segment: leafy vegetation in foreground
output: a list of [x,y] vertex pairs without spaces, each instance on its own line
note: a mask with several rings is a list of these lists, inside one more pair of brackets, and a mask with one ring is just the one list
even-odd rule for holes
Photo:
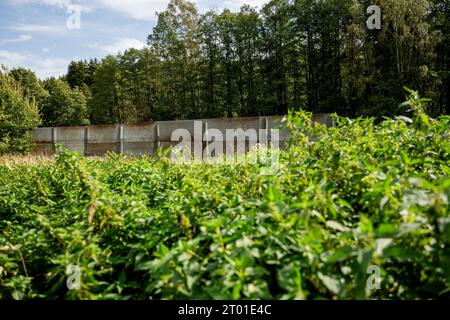
[[[310,114],[298,113],[287,119],[294,133],[292,147],[282,154],[282,168],[276,177],[260,175],[259,167],[242,164],[174,164],[166,159],[127,159],[113,154],[105,160],[83,158],[75,154],[64,152],[53,161],[37,163],[33,165],[7,162],[0,166],[0,299],[128,299],[191,298],[236,299],[261,298],[294,299],[340,298],[347,299],[373,298],[398,299],[450,297],[450,225],[449,208],[450,186],[450,116],[430,120],[421,110],[421,102],[415,95],[409,103],[416,115],[410,119],[405,117],[376,124],[370,119],[351,120],[337,117],[337,127],[309,126]],[[78,265],[82,270],[81,289],[69,291],[66,286],[67,272],[71,265]],[[381,268],[381,290],[367,290],[368,268],[371,264]],[[314,142],[303,134],[316,137]]]

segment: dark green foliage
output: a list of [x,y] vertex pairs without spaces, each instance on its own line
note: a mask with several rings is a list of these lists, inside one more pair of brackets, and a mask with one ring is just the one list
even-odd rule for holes
[[72,90],[66,82],[58,79],[49,79],[44,82],[44,85],[49,94],[44,103],[42,110],[45,126],[66,126],[89,125],[89,122],[86,97],[78,88]]
[[44,88],[42,84],[38,79],[33,71],[26,69],[22,68],[18,68],[10,71],[10,76],[12,76],[21,87],[23,91],[25,96],[29,97],[30,99],[34,99],[40,111],[42,110],[45,100],[48,96],[48,92]]
[[90,62],[84,61],[76,61],[78,62],[73,61],[69,64],[67,73],[65,79],[72,89],[78,88],[80,89],[84,86],[91,86],[93,82],[93,76],[96,70],[99,63],[96,58],[89,61]]
[[40,125],[41,121],[38,107],[34,99],[30,97],[29,87],[26,88],[22,87],[15,77],[9,74],[4,70],[0,69],[0,154],[11,152],[27,152],[31,147],[31,137],[28,131]]
[[93,77],[94,81],[92,86],[93,98],[89,100],[88,105],[91,112],[91,119],[93,124],[118,123],[123,123],[119,107],[119,98],[117,74],[118,72],[118,63],[111,55],[102,60],[102,62],[99,66]]
[[[87,159],[64,151],[54,162],[36,165],[0,165],[0,299],[160,299],[257,299],[380,298],[385,299],[448,298],[450,286],[450,166],[450,118],[431,119],[423,111],[423,101],[412,91],[411,98],[403,107],[411,112],[411,118],[388,119],[376,125],[374,119],[335,118],[336,127],[310,126],[310,113],[300,112],[289,116],[287,122],[293,133],[292,147],[281,155],[281,169],[277,176],[262,176],[258,166],[242,164],[175,164],[166,159],[127,159],[113,154],[107,160]],[[67,270],[71,264],[81,267],[81,289],[70,291],[66,288]],[[371,264],[380,267],[382,280],[380,290],[367,290],[368,268]],[[315,137],[313,141],[303,134]]]
[[[86,125],[90,124],[87,102],[92,96],[90,86],[93,81],[84,80],[80,83],[81,87],[76,86],[72,89],[64,78],[58,79],[52,78],[42,81],[38,79],[33,71],[22,68],[18,68],[10,71],[6,70],[2,71],[2,80],[3,90],[0,94],[0,98],[4,102],[6,107],[6,101],[8,101],[9,112],[17,112],[21,114],[22,119],[38,119],[38,121],[33,120],[29,122],[16,119],[16,129],[12,129],[11,124],[6,129],[6,124],[3,125],[3,138],[6,139],[6,135],[17,136],[17,132],[27,137],[24,141],[29,141],[29,134],[26,132],[40,125],[47,126],[69,126]],[[97,62],[94,60],[84,66],[89,70],[95,69]],[[21,147],[22,144],[17,141],[14,144],[18,146],[14,149],[9,151],[20,151],[28,148]],[[14,95],[14,99],[10,98],[13,91],[20,94],[22,98]],[[29,104],[29,107],[24,107],[23,103]]]
[[442,40],[438,45],[436,49],[437,57],[437,63],[436,68],[442,80],[441,86],[438,88],[442,91],[442,95],[439,96],[440,100],[438,104],[441,109],[437,111],[443,114],[450,114],[450,18],[450,0],[433,0],[432,12],[430,16],[432,25],[434,29],[439,30],[442,36]]

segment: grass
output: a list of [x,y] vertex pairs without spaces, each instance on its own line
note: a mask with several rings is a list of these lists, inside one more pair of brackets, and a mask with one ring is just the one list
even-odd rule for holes
[[6,155],[0,155],[0,163],[2,166],[13,167],[23,165],[36,165],[43,164],[50,161],[52,161],[55,159],[51,156],[37,155],[25,155],[19,154],[13,155],[10,154]]

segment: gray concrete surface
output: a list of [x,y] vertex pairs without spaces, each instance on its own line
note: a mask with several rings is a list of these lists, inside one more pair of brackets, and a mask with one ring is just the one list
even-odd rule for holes
[[[285,146],[290,136],[289,130],[284,125],[281,116],[264,117],[189,120],[179,121],[167,121],[149,122],[140,124],[74,127],[37,128],[31,131],[35,145],[33,153],[50,155],[55,153],[55,146],[59,145],[87,156],[102,156],[109,152],[122,153],[132,155],[152,155],[159,147],[168,148],[178,144],[179,140],[173,141],[172,136],[176,129],[185,129],[191,136],[193,141],[196,127],[201,132],[203,141],[202,145],[203,149],[212,138],[204,135],[207,130],[217,129],[223,134],[224,141],[228,130],[242,129],[246,133],[256,132],[259,139],[263,139],[266,134],[270,142],[271,137],[270,129],[280,129],[279,138],[280,147]],[[331,126],[332,122],[329,114],[314,114],[313,121]],[[249,139],[241,134],[236,140]],[[228,142],[223,141],[225,149]]]

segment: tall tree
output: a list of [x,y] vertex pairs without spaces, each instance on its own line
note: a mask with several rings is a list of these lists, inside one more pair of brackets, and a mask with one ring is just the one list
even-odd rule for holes
[[433,0],[431,14],[430,13],[432,27],[441,33],[441,42],[436,47],[436,69],[442,82],[436,91],[440,94],[437,99],[438,105],[438,110],[436,110],[438,114],[450,114],[450,0]]
[[[367,30],[358,10],[353,11],[356,15],[349,31],[355,33],[347,35],[348,53],[347,58],[346,81],[353,84],[349,87],[358,88],[360,97],[356,102],[360,107],[356,114],[385,116],[392,116],[401,112],[398,105],[404,98],[404,86],[420,90],[426,96],[435,99],[439,80],[433,69],[434,49],[439,41],[439,34],[431,30],[428,18],[431,3],[427,0],[378,0],[374,2],[383,10],[382,30]],[[363,1],[366,5],[370,2]],[[361,92],[362,88],[366,92]]]
[[71,90],[70,86],[65,82],[59,79],[49,79],[44,82],[44,87],[48,90],[49,95],[46,99],[42,110],[46,126],[69,126],[86,125],[90,124],[88,116],[87,103],[86,98],[82,92],[77,89]]
[[102,60],[94,74],[92,88],[93,95],[91,100],[89,101],[90,117],[92,124],[108,124],[125,123],[125,116],[121,109],[123,106],[119,100],[118,76],[119,70],[118,62],[114,56],[110,55]]
[[201,57],[199,69],[201,70],[200,74],[201,88],[201,108],[202,112],[205,117],[214,117],[222,114],[223,98],[221,94],[221,87],[225,84],[222,83],[219,75],[221,66],[220,61],[220,55],[221,53],[219,31],[217,21],[217,14],[211,11],[201,16],[200,22],[201,46]]
[[152,51],[161,62],[166,71],[163,76],[162,81],[163,90],[160,105],[166,112],[171,114],[175,118],[179,118],[190,117],[199,112],[198,106],[199,86],[199,76],[197,68],[198,60],[200,56],[199,48],[199,16],[196,8],[193,3],[182,0],[171,0],[166,10],[158,14],[158,22],[152,33],[148,38],[148,43]]
[[264,86],[261,90],[264,97],[261,102],[264,108],[261,112],[272,114],[286,114],[289,108],[295,108],[294,103],[300,103],[298,96],[300,95],[299,78],[298,70],[300,65],[299,58],[299,53],[296,49],[296,39],[293,33],[292,16],[292,7],[288,0],[272,0],[265,5],[262,10],[263,23],[261,30],[262,35],[261,44],[262,61],[261,66],[264,79]]
[[40,111],[47,96],[48,98],[48,92],[46,91],[34,72],[28,69],[22,68],[17,68],[11,70],[9,74],[13,77],[23,90],[25,96],[35,100],[35,101]]
[[223,116],[228,116],[239,111],[238,100],[237,98],[238,94],[237,85],[235,80],[235,76],[238,62],[237,61],[237,54],[235,46],[235,27],[237,18],[235,13],[234,13],[229,10],[225,9],[216,19],[217,22],[218,34],[220,41],[220,59],[221,71],[219,74],[220,80],[222,84],[222,91],[221,95],[225,97],[220,107]]

